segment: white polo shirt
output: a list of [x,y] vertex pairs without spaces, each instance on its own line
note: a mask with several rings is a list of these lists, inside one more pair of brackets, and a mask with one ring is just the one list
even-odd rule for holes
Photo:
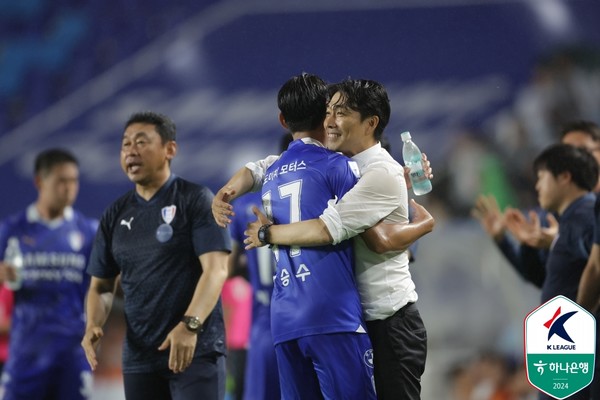
[[328,207],[320,217],[326,225],[335,243],[354,237],[355,271],[364,314],[366,320],[376,320],[388,318],[409,302],[415,302],[418,298],[409,269],[409,260],[407,252],[389,252],[378,254],[370,250],[359,234],[382,220],[392,223],[408,223],[408,196],[403,167],[389,155],[390,154],[378,144],[352,157],[358,164],[362,176],[357,184],[337,203],[331,201]]

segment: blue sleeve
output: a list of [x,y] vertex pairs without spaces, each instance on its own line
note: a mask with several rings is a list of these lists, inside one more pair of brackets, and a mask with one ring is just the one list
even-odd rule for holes
[[347,158],[336,153],[330,160],[329,167],[325,172],[328,180],[331,186],[332,192],[338,196],[338,200],[356,184],[358,180],[358,177],[352,169],[351,164],[355,162]]
[[548,252],[523,245],[519,245],[512,241],[506,234],[501,241],[496,243],[499,249],[515,270],[522,278],[540,288],[544,282],[546,273],[545,264]]

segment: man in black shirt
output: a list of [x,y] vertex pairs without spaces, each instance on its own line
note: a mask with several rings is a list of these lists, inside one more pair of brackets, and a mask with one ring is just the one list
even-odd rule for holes
[[150,112],[134,114],[126,123],[121,148],[121,166],[130,180],[135,183],[135,189],[125,194],[106,209],[101,220],[87,271],[92,277],[86,305],[87,323],[82,345],[92,369],[97,367],[96,349],[103,334],[102,328],[110,310],[116,280],[119,275],[124,294],[127,334],[123,352],[123,366],[125,395],[127,399],[188,399],[197,398],[223,399],[225,386],[225,346],[222,310],[219,298],[227,273],[227,260],[231,245],[228,231],[217,226],[211,214],[212,194],[208,188],[191,183],[171,173],[170,162],[176,154],[175,125],[165,116]]

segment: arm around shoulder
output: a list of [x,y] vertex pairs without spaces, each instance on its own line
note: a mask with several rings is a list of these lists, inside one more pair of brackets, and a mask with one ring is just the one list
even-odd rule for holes
[[431,214],[422,206],[412,200],[412,204],[415,209],[415,214],[412,222],[408,224],[392,224],[381,222],[361,234],[361,236],[366,243],[370,250],[380,254],[390,251],[404,251],[419,238],[432,231],[435,225],[435,221]]

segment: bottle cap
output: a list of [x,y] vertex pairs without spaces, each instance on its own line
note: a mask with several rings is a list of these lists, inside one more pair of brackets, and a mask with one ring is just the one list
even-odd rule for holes
[[407,131],[402,133],[401,134],[401,138],[404,142],[405,141],[409,139],[411,139],[411,135],[409,131]]

